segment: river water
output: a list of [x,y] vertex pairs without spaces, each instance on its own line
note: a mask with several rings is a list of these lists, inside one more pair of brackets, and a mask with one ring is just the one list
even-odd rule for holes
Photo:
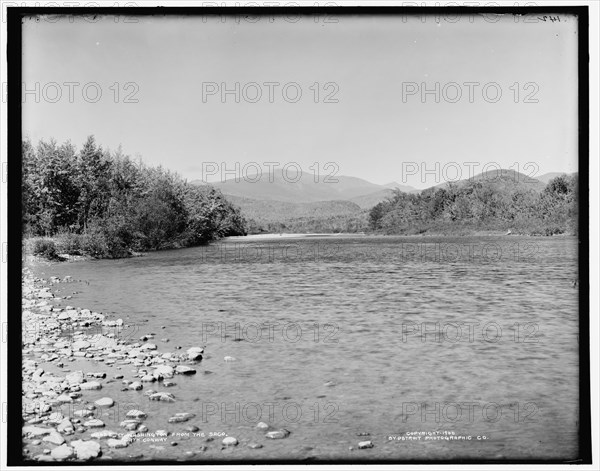
[[[35,268],[37,276],[72,276],[76,282],[58,286],[57,296],[73,295],[66,303],[124,319],[126,325],[116,335],[133,342],[150,333],[161,352],[178,352],[177,347],[206,346],[206,354],[193,377],[175,376],[176,385],[167,389],[178,399],[174,404],[148,401],[141,391],[121,391],[119,382],[109,384],[96,395],[113,397],[118,404],[136,404],[150,415],[146,422],[150,430],[165,429],[173,433],[165,445],[139,441],[130,446],[126,453],[139,453],[148,459],[183,459],[184,453],[206,446],[200,460],[336,460],[487,459],[568,459],[577,456],[578,412],[578,288],[571,283],[577,279],[577,239],[566,237],[358,237],[345,236],[290,239],[227,240],[211,246],[152,253],[138,258],[52,264]],[[269,441],[255,426],[260,421],[291,431],[289,438]],[[166,422],[175,412],[193,412],[197,417],[181,425]],[[225,434],[238,438],[240,446],[223,449],[219,446]],[[192,424],[200,428],[197,434],[176,435]],[[260,450],[242,446],[250,440],[265,445]],[[357,449],[358,442],[372,440],[373,448]],[[133,375],[133,366],[122,367],[126,379]],[[96,366],[114,376],[116,367]],[[144,389],[168,390],[155,382]]]

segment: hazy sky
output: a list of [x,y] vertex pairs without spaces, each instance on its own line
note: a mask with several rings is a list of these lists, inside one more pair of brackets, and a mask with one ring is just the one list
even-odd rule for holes
[[[357,176],[382,185],[393,180],[423,188],[436,183],[435,178],[452,178],[456,170],[443,166],[454,161],[467,178],[470,162],[478,162],[477,173],[489,162],[524,172],[523,166],[530,161],[539,167],[536,173],[577,171],[577,30],[574,18],[561,16],[559,21],[526,23],[523,17],[451,18],[384,16],[339,16],[336,23],[325,23],[323,17],[243,19],[161,17],[119,18],[37,18],[24,23],[23,81],[28,90],[39,90],[24,96],[23,132],[33,140],[54,137],[60,142],[69,139],[80,148],[87,135],[94,134],[98,142],[114,150],[121,144],[124,152],[152,164],[161,164],[191,179],[202,178],[202,162],[225,163],[228,169],[251,162],[297,162],[305,172],[317,161],[322,172],[326,162],[336,162],[339,175]],[[410,162],[425,163],[431,171],[439,161],[439,174],[423,174]],[[435,92],[421,97],[422,85]],[[234,92],[221,97],[223,85]],[[236,103],[235,83],[239,83],[239,103]],[[503,93],[496,102],[497,88]],[[436,82],[440,90],[436,103]],[[298,88],[303,94],[295,101]]]

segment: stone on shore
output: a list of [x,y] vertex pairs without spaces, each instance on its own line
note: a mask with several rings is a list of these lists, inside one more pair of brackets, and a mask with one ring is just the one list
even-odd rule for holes
[[71,373],[67,374],[65,378],[70,385],[77,384],[79,384],[83,382],[84,376],[82,371],[76,371]]
[[96,381],[91,381],[89,382],[85,382],[79,385],[82,390],[98,390],[102,388],[102,384]]
[[149,396],[149,399],[154,401],[171,402],[175,402],[175,398],[172,394],[164,392],[158,392]]
[[[100,444],[94,441],[77,440],[70,443],[74,449],[77,458],[81,460],[87,460],[92,459],[98,457],[101,453],[100,448]],[[105,432],[96,432],[99,433],[107,433]]]
[[65,418],[58,424],[57,429],[58,433],[63,433],[69,435],[74,433],[74,428],[70,420],[71,419]]
[[62,394],[56,398],[57,401],[61,403],[69,403],[73,402],[73,398],[65,394]]
[[174,370],[175,371],[173,367],[168,365],[159,365],[155,368],[154,372],[159,374],[164,378],[173,378],[174,374]]
[[138,381],[135,381],[128,385],[128,389],[131,390],[139,390],[143,389],[143,387],[142,383]]
[[51,457],[56,460],[65,460],[71,458],[74,454],[74,449],[65,444],[63,444],[55,448],[49,453]]
[[104,427],[105,426],[104,422],[99,419],[93,419],[88,421],[87,421],[83,424],[85,427],[96,428]]
[[127,411],[126,417],[128,418],[143,419],[147,417],[146,413],[140,410],[134,409]]
[[122,439],[108,439],[107,441],[107,445],[112,448],[124,448],[128,446],[127,442],[126,444]]
[[282,439],[287,438],[290,434],[289,430],[284,429],[280,429],[280,430],[271,431],[266,433],[265,437],[267,438],[274,439]]
[[203,356],[202,355],[204,351],[204,349],[199,347],[193,347],[187,350],[188,359],[191,361],[198,361],[202,360]]
[[48,442],[57,445],[61,445],[66,442],[65,441],[64,437],[56,431],[52,431],[42,439],[44,442]]
[[97,400],[96,400],[94,404],[98,407],[112,407],[114,404],[114,400],[108,397],[104,397]]
[[188,375],[196,374],[196,370],[190,367],[183,365],[178,365],[175,369],[175,370],[177,374]]
[[91,434],[91,437],[97,439],[101,439],[116,438],[118,437],[118,433],[110,430],[105,430],[101,431],[95,432]]
[[235,446],[238,444],[238,440],[234,437],[226,437],[222,440],[222,444],[226,446]]
[[74,351],[78,351],[86,349],[90,347],[91,346],[90,342],[83,340],[78,340],[80,341],[73,342],[72,346],[71,346]]

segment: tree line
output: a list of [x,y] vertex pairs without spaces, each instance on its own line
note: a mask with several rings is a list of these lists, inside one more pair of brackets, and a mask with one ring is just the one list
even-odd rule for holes
[[414,234],[428,231],[454,233],[461,230],[510,230],[514,233],[533,235],[576,234],[578,227],[578,174],[559,176],[553,179],[540,191],[525,183],[516,184],[512,176],[499,176],[493,181],[478,180],[474,179],[458,183],[447,184],[445,188],[433,187],[416,194],[409,194],[396,190],[393,196],[373,207],[369,213],[369,226],[371,230],[387,234]]
[[94,136],[89,136],[79,152],[70,141],[59,145],[55,140],[41,140],[35,147],[29,139],[22,141],[22,201],[23,233],[26,238],[52,237],[52,242],[37,240],[38,252],[48,251],[47,255],[54,254],[53,243],[58,253],[81,254],[101,258],[116,258],[126,256],[133,252],[199,245],[225,236],[246,234],[246,222],[238,209],[213,187],[192,185],[175,173],[160,167],[147,166],[123,154],[120,148],[115,152],[111,152],[96,144]]

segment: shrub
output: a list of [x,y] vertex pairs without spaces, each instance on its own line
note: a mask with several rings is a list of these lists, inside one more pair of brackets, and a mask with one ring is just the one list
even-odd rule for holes
[[32,251],[34,255],[40,256],[46,258],[50,260],[54,260],[59,258],[57,254],[55,243],[50,239],[41,238],[39,239],[34,239],[32,242]]
[[55,238],[57,251],[60,253],[72,255],[82,255],[83,251],[82,248],[82,244],[81,235],[67,232],[58,234]]
[[96,224],[88,228],[87,232],[81,235],[81,248],[84,253],[95,258],[122,258],[130,256],[127,246],[118,234]]

